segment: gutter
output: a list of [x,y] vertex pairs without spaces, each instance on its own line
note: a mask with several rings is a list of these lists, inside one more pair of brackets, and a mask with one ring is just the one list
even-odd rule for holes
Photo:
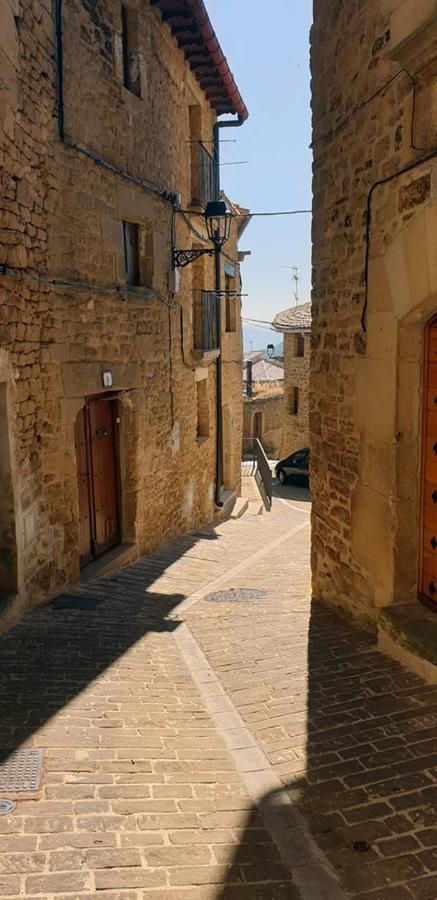
[[185,0],[188,6],[192,12],[211,57],[223,82],[227,89],[229,95],[239,119],[242,119],[241,124],[248,118],[249,114],[245,104],[242,98],[216,35],[205,6],[203,0]]
[[[221,248],[217,247],[215,255],[215,288],[217,301],[216,306],[216,317],[219,348],[220,352],[216,362],[216,469],[215,492],[215,505],[219,508],[224,507],[221,498],[221,490],[223,474],[223,413],[222,404],[223,386],[222,337],[221,271],[222,254]],[[217,121],[214,126],[214,157],[216,164],[217,175],[216,182],[216,199],[220,200],[220,129],[230,127],[242,127],[248,115],[246,109],[246,117],[240,115],[235,119]],[[189,0],[189,2],[203,6],[202,0]]]

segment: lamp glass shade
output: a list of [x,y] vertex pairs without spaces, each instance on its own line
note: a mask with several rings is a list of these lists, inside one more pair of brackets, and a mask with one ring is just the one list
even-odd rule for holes
[[205,217],[208,236],[211,241],[221,246],[228,240],[230,235],[231,221],[232,217],[225,203],[221,201],[219,202],[212,202],[208,203],[205,212]]

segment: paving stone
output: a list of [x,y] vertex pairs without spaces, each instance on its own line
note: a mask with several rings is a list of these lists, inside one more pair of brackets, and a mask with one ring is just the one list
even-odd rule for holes
[[[270,513],[249,526],[244,518],[218,526],[214,576],[223,580],[220,586],[265,589],[265,599],[251,604],[210,604],[200,599],[182,614],[200,650],[184,659],[176,639],[175,623],[168,620],[169,607],[153,579],[154,557],[148,560],[147,597],[140,572],[131,584],[129,571],[91,584],[88,590],[106,598],[95,613],[82,610],[52,612],[48,629],[47,609],[36,610],[0,641],[8,663],[0,705],[0,733],[4,717],[16,745],[31,736],[36,747],[44,744],[46,761],[41,800],[21,801],[14,815],[0,817],[0,897],[43,896],[79,900],[101,894],[107,900],[249,900],[297,900],[299,894],[271,833],[267,815],[272,808],[292,865],[303,870],[299,900],[324,898],[317,867],[301,866],[295,821],[291,830],[286,820],[287,809],[298,815],[333,872],[337,871],[354,900],[435,900],[437,769],[437,692],[375,650],[372,637],[328,607],[309,601],[308,527],[283,541],[283,537],[307,516],[279,502]],[[195,571],[196,591],[210,578],[204,561],[184,556],[188,545],[181,540],[179,554],[173,550],[166,588],[179,592],[178,582]],[[270,552],[244,566],[244,556],[271,543]],[[340,899],[341,885],[335,880],[329,898]],[[162,587],[162,561],[155,565]],[[200,685],[208,685],[208,707]]]

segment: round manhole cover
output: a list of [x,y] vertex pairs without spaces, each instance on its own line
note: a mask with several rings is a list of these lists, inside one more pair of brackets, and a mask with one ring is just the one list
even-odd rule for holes
[[16,808],[16,804],[14,801],[6,799],[0,799],[0,815],[6,815],[13,812]]
[[209,602],[225,603],[250,602],[261,599],[266,596],[267,591],[258,589],[231,588],[230,589],[211,593],[205,596],[205,600]]

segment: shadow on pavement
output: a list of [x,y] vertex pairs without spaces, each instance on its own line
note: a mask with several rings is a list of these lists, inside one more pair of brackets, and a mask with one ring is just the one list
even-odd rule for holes
[[15,749],[101,674],[148,632],[169,632],[177,628],[180,622],[166,618],[186,598],[184,593],[158,593],[153,591],[153,585],[172,564],[202,540],[219,539],[213,530],[206,529],[176,539],[149,556],[145,556],[136,563],[116,573],[75,588],[29,613],[14,627],[0,638],[0,747],[7,750]]
[[[437,815],[437,687],[428,684],[376,649],[374,637],[325,604],[313,601],[306,633],[297,625],[284,671],[289,671],[287,692],[282,679],[281,699],[291,705],[288,738],[264,743],[263,749],[284,785],[282,791],[267,794],[250,812],[227,881],[217,893],[217,900],[231,900],[235,897],[251,900],[291,900],[295,897],[334,900],[345,897],[374,900],[406,900],[411,897],[432,900],[437,897],[437,861],[435,824]],[[246,883],[264,868],[266,884]],[[326,856],[321,868],[316,857],[320,850]],[[268,829],[261,835],[259,822],[263,821]],[[316,856],[311,857],[311,842],[316,844]],[[294,888],[285,875],[292,871]],[[242,887],[235,888],[238,877]]]

